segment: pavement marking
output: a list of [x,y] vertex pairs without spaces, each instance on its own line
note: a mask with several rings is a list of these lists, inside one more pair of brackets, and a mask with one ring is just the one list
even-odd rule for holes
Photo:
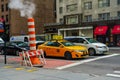
[[14,68],[17,70],[23,70],[25,68]]
[[39,70],[35,68],[32,69],[26,71],[29,72],[33,72]]
[[4,66],[4,68],[13,68],[13,66]]
[[120,75],[116,74],[106,74],[106,76],[113,77],[115,77],[120,78]]
[[71,67],[75,66],[89,62],[92,62],[93,61],[102,59],[111,57],[115,56],[120,55],[120,54],[110,54],[112,55],[108,55],[104,56],[91,59],[89,59],[81,61],[71,64],[65,65],[66,66],[57,67],[56,69],[60,70]]
[[120,71],[114,71],[114,73],[120,73]]
[[113,77],[120,78],[120,71],[114,71],[113,74],[106,74],[106,76]]

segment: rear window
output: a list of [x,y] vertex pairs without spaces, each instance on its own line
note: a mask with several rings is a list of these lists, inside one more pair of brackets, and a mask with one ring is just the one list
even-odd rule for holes
[[86,41],[82,38],[65,38],[65,40],[75,43],[84,43]]
[[79,39],[75,38],[65,38],[65,40],[72,42],[75,42]]

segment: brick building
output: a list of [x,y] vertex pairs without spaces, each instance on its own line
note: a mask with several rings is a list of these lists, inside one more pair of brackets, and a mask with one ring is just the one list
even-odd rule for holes
[[[17,10],[10,9],[8,8],[9,0],[0,0],[0,17],[4,19],[6,23],[7,33],[7,35],[11,36],[15,35],[19,35],[28,34],[27,23],[27,18],[23,17],[20,16],[20,12]],[[47,23],[51,23],[55,22],[55,17],[54,13],[55,15],[54,10],[55,10],[54,5],[54,0],[34,0],[35,6],[36,6],[36,10],[34,16],[33,16],[35,20],[35,26],[36,34],[43,34],[44,32],[44,24]],[[0,33],[1,35],[3,34],[1,33]]]

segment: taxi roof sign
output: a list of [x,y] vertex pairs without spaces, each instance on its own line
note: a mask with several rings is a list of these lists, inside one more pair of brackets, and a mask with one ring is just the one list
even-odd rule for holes
[[53,35],[53,39],[55,40],[59,40],[63,39],[63,36],[61,35]]

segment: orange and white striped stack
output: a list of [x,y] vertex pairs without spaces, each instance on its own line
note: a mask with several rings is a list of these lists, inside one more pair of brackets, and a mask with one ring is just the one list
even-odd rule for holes
[[29,37],[29,41],[30,49],[31,51],[35,51],[36,49],[36,41],[35,32],[35,28],[34,19],[32,18],[28,18],[28,27]]

